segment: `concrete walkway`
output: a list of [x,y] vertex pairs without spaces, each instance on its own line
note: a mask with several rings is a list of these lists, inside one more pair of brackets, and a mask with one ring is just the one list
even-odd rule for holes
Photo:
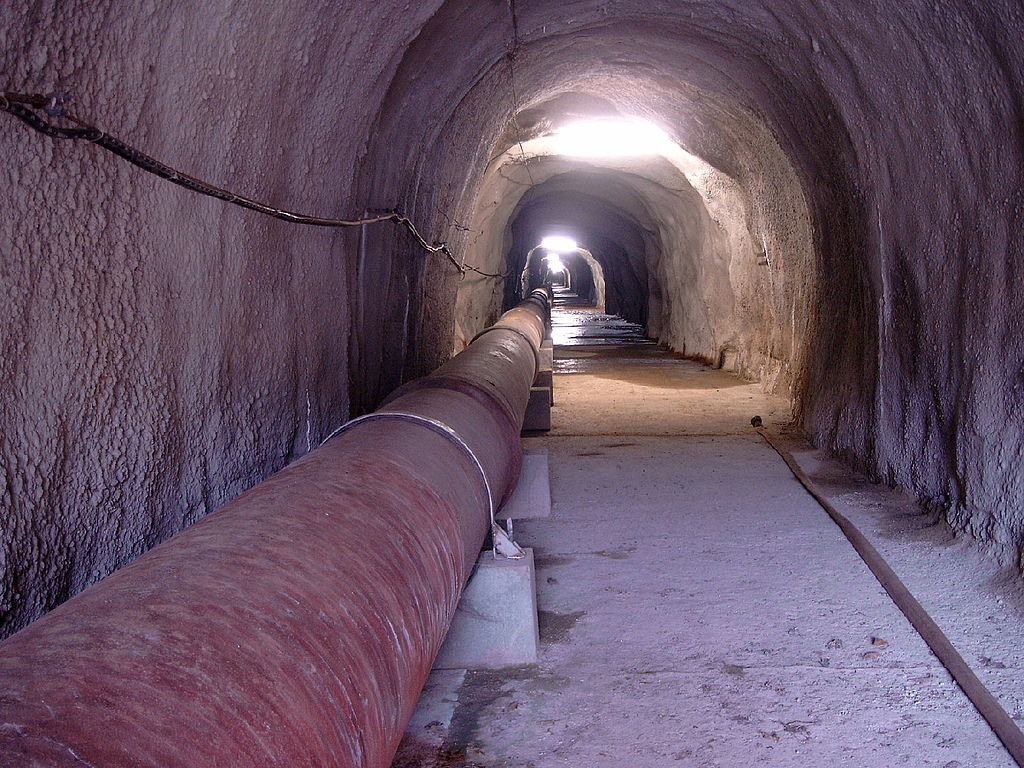
[[[680,359],[621,320],[576,307],[555,315],[555,407],[551,434],[527,440],[528,447],[546,447],[551,455],[553,517],[516,524],[516,539],[536,552],[543,657],[538,665],[508,670],[435,673],[411,725],[395,766],[576,767],[914,766],[1004,768],[1014,765],[998,741],[890,600],[828,517],[794,480],[780,458],[752,432],[748,422],[755,413],[776,429],[788,420],[788,404],[731,375]],[[865,529],[1013,715],[1020,716],[1022,605],[1018,585],[996,563],[916,514],[908,499],[819,460],[805,446],[801,459],[822,478],[844,512]]]

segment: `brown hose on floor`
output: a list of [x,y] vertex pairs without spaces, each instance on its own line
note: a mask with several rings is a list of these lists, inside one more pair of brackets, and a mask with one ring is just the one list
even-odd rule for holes
[[782,458],[798,481],[829,515],[839,527],[883,587],[990,726],[1017,764],[1024,768],[1024,733],[975,674],[944,633],[875,548],[853,523],[832,506],[817,489],[789,452],[778,444],[765,430],[758,427],[757,431]]

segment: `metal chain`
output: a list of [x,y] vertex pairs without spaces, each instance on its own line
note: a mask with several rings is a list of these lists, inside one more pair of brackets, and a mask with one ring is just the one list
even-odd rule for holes
[[[59,97],[3,92],[0,96],[0,109],[9,113],[37,131],[51,138],[89,141],[146,171],[191,191],[208,196],[291,223],[325,227],[351,227],[390,221],[404,228],[425,251],[443,254],[463,275],[468,271],[490,278],[507,278],[509,273],[490,273],[459,261],[444,242],[430,243],[422,235],[410,219],[398,211],[356,219],[339,219],[310,216],[278,208],[216,186],[166,165],[123,141],[76,117],[68,112]],[[40,112],[52,118],[62,118],[73,123],[78,127],[63,127],[48,120]]]

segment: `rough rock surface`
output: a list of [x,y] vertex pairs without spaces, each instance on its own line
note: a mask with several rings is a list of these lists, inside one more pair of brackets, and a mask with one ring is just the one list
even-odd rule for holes
[[[591,249],[605,263],[608,296],[674,346],[725,363],[793,397],[800,421],[814,439],[888,481],[905,485],[942,510],[956,527],[1014,552],[1024,539],[1021,338],[1022,105],[1021,8],[1010,2],[885,1],[855,6],[835,0],[623,0],[619,2],[517,0],[519,46],[506,2],[239,4],[16,1],[7,8],[0,29],[0,70],[12,91],[69,91],[78,112],[179,168],[281,205],[336,216],[401,206],[431,239],[445,239],[471,262],[500,273],[544,216],[525,210],[549,178],[565,210],[613,211],[630,225]],[[398,382],[430,369],[501,307],[505,287],[492,277],[457,280],[451,265],[416,248],[406,234],[387,226],[341,233],[286,225],[181,191],[87,145],[49,141],[0,114],[1,282],[6,298],[0,318],[0,497],[3,501],[0,595],[3,631],[15,629],[307,450],[350,413],[369,409]],[[713,171],[671,191],[618,169],[558,168],[559,159],[528,159],[513,176],[519,195],[492,181],[493,161],[565,117],[604,111],[650,118]],[[582,171],[605,176],[586,188],[596,204],[579,195]]]

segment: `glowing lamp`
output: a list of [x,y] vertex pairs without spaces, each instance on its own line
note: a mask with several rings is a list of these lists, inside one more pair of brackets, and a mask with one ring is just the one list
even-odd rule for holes
[[555,130],[554,135],[557,154],[585,157],[615,157],[662,154],[674,146],[672,141],[659,127],[641,119],[619,120],[604,119],[570,124]]
[[563,253],[570,253],[576,251],[578,247],[576,242],[570,238],[562,236],[555,236],[554,235],[544,237],[541,242],[541,247],[556,254]]
[[544,259],[550,272],[560,272],[565,271],[565,267],[558,254],[556,253],[549,253]]

